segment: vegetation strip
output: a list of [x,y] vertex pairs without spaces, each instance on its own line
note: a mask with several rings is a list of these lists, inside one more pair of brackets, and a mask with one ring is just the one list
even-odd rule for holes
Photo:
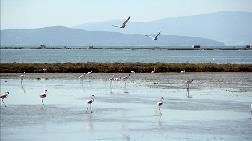
[[159,73],[166,72],[181,72],[181,70],[185,70],[187,72],[252,72],[252,64],[225,64],[203,63],[195,64],[189,63],[0,63],[0,73],[21,73],[25,72],[30,73],[40,73],[44,72],[42,68],[46,68],[48,73],[84,73],[90,71],[97,73],[128,73],[134,71],[137,73],[149,73],[155,69],[155,72]]

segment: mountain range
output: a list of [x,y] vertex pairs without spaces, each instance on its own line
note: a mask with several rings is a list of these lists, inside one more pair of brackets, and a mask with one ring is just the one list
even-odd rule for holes
[[120,32],[130,34],[153,34],[158,33],[160,30],[162,34],[183,36],[198,37],[206,38],[215,40],[223,42],[227,45],[242,45],[252,43],[252,12],[247,12],[225,11],[223,12],[218,12],[214,13],[197,15],[189,16],[178,17],[166,18],[158,20],[147,22],[133,22],[135,17],[131,14],[131,20],[130,20],[126,29],[122,30],[111,26],[113,24],[119,24],[124,20],[116,20],[103,22],[89,23],[74,26],[74,28],[77,28],[94,31],[107,31]]
[[87,46],[91,45],[98,46],[109,46],[107,47],[115,46],[119,47],[128,46],[159,46],[190,46],[194,44],[199,44],[203,46],[223,46],[224,43],[209,39],[197,37],[178,36],[172,35],[163,35],[156,41],[152,40],[152,39],[141,34],[126,34],[117,32],[99,31],[89,31],[81,29],[76,29],[60,26],[52,26],[54,27],[49,27],[33,29],[9,29],[1,30],[1,47],[8,46],[8,47],[13,46],[34,46],[38,47],[39,45],[44,44],[50,47],[51,46]]
[[[38,46],[41,44],[45,44],[49,46],[87,46],[91,45],[98,46],[169,46],[190,46],[194,44],[199,44],[203,46],[213,46],[236,45],[252,44],[252,12],[217,12],[214,13],[180,17],[168,18],[147,22],[133,22],[135,17],[131,15],[131,18],[126,28],[122,29],[113,27],[112,25],[120,25],[124,19],[103,22],[87,23],[72,27],[55,26],[32,29],[7,29],[1,30],[1,46]],[[157,41],[150,40],[152,39],[143,35],[145,34],[152,35],[153,36],[159,32],[162,32]]]

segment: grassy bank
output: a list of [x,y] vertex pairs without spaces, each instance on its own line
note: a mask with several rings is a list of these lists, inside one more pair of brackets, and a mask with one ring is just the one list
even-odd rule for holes
[[43,73],[43,68],[47,68],[47,72],[54,73],[82,73],[87,72],[92,70],[93,72],[98,73],[128,73],[132,70],[139,73],[147,73],[151,72],[155,67],[157,72],[179,72],[184,69],[188,72],[252,72],[252,64],[223,64],[203,63],[199,64],[183,63],[49,63],[38,63],[32,64],[34,63],[5,63],[0,65],[0,73],[20,73],[24,72],[31,73]]

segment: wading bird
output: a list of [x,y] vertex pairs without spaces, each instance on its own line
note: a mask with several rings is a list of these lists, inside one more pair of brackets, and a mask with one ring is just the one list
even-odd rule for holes
[[42,103],[44,106],[43,99],[47,97],[47,90],[44,90],[44,92],[40,94],[40,98],[42,98]]
[[163,105],[164,101],[163,103],[164,99],[162,96],[160,99],[161,100],[157,102],[158,109],[160,112],[160,114],[162,114],[160,110],[162,105]]
[[189,85],[192,84],[193,80],[192,78],[191,80],[187,80],[186,83],[186,87],[189,88]]
[[154,41],[158,40],[158,36],[162,33],[159,32],[156,36],[148,35],[144,35],[151,38],[153,39],[151,40],[156,40]]
[[130,19],[132,17],[129,16],[122,24],[121,26],[116,25],[112,25],[112,26],[121,28],[125,28],[126,26],[126,25]]
[[86,75],[86,73],[84,73],[80,75],[79,78],[81,79],[85,77]]
[[185,73],[185,69],[180,71],[182,72],[180,73]]
[[123,80],[128,80],[130,76],[130,74],[129,74],[126,76],[122,77]]
[[87,100],[87,108],[86,112],[88,112],[89,109],[91,114],[92,112],[93,114],[91,107],[91,105],[94,101],[95,96],[93,95],[88,99]]
[[21,83],[22,81],[23,80],[25,76],[25,72],[21,75],[20,74]]
[[87,75],[92,73],[92,71],[88,72],[87,71]]
[[47,80],[49,79],[46,77],[46,73],[47,69],[45,68],[43,68],[44,74],[44,79]]
[[7,90],[5,93],[0,95],[1,100],[5,106],[6,107],[7,107],[4,101],[4,99],[8,97],[9,93]]
[[151,71],[151,73],[155,73],[155,67],[153,71]]
[[252,116],[252,105],[251,103],[250,110]]

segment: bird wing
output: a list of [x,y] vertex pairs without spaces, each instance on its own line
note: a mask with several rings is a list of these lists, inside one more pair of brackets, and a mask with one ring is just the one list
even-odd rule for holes
[[154,39],[154,37],[150,35],[144,35],[153,39]]
[[129,16],[126,21],[124,21],[122,25],[126,25],[129,20],[130,20],[130,16]]
[[111,26],[115,27],[119,27],[120,26],[114,25]]
[[161,33],[160,32],[154,37],[157,38]]

